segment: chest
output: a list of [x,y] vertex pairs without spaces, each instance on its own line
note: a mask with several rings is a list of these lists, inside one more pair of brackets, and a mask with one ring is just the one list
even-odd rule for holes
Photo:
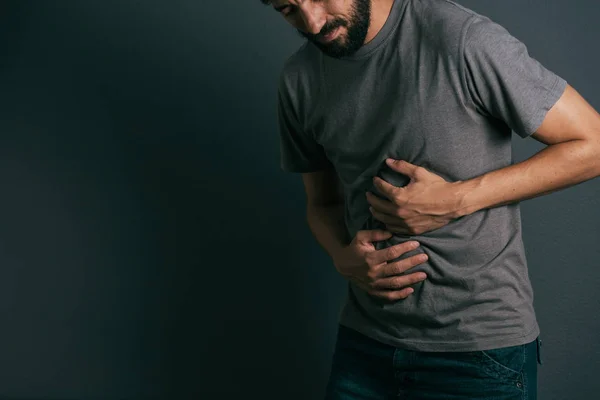
[[454,63],[438,54],[415,56],[397,53],[387,54],[382,52],[380,58],[370,62],[351,64],[342,68],[338,65],[323,65],[320,92],[309,109],[311,114],[306,118],[306,131],[320,144],[345,184],[353,184],[362,179],[369,179],[380,172],[387,157],[404,160],[425,167],[448,180],[468,179],[510,161],[510,129],[501,121],[494,121],[479,115],[467,106],[464,99],[460,74],[453,67]]

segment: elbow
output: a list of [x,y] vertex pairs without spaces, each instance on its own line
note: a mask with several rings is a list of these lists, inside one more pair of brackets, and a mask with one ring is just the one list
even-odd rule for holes
[[589,166],[591,177],[592,178],[600,176],[600,132],[595,136],[598,138],[593,140],[591,139],[586,140],[585,151],[586,156],[585,159]]

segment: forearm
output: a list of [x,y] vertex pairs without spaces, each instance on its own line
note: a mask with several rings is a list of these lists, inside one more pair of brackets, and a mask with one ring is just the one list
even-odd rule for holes
[[330,205],[309,205],[307,208],[307,219],[309,227],[320,246],[329,254],[332,259],[345,247],[350,243],[344,219],[344,202]]
[[547,194],[592,179],[600,174],[600,155],[597,149],[581,140],[574,140],[548,146],[528,159],[516,164],[496,170],[466,181],[457,182],[460,201],[460,205],[456,213],[456,217],[467,215],[482,209],[495,207]]

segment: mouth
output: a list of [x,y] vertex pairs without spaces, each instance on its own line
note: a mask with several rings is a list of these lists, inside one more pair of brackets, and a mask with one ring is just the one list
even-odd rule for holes
[[326,35],[322,35],[320,39],[318,40],[322,43],[327,43],[335,39],[338,35],[341,29],[341,27],[338,27]]

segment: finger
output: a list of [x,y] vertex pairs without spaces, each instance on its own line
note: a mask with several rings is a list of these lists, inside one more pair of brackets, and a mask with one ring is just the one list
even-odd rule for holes
[[378,271],[379,273],[378,278],[384,278],[399,275],[412,268],[423,263],[429,259],[426,253],[422,253],[391,263],[389,263],[384,266]]
[[356,240],[362,243],[367,243],[369,244],[377,241],[381,241],[389,239],[394,233],[388,231],[379,229],[373,230],[363,230],[356,232]]
[[406,275],[396,276],[379,279],[372,283],[371,286],[373,289],[380,290],[397,290],[422,281],[426,279],[427,275],[421,272],[417,272]]
[[385,163],[393,170],[413,178],[418,167],[418,166],[410,163],[404,160],[396,160],[388,158]]
[[370,206],[369,210],[375,219],[387,224],[396,223],[398,218],[393,215],[388,214],[377,210]]
[[377,211],[391,215],[394,215],[397,207],[395,204],[387,200],[381,198],[377,196],[370,192],[366,192],[367,202]]
[[368,254],[366,258],[370,265],[377,266],[381,266],[381,264],[387,264],[387,261],[397,258],[403,254],[415,249],[421,245],[416,241],[407,241],[383,249],[374,251]]
[[392,291],[386,290],[373,290],[369,292],[372,296],[388,301],[396,301],[404,299],[414,292],[414,288],[403,288],[405,289]]
[[402,191],[401,188],[395,186],[380,178],[376,176],[373,179],[374,186],[378,189],[379,192],[391,201],[394,201],[398,199],[398,196],[400,196]]

